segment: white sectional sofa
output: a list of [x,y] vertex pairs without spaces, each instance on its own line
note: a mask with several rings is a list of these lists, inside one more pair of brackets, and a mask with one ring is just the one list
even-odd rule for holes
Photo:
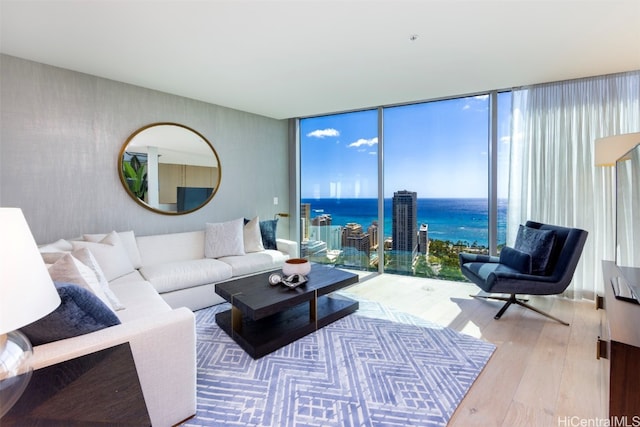
[[215,258],[207,257],[207,240],[212,241],[208,230],[136,237],[132,231],[97,235],[84,235],[83,239],[63,240],[40,247],[46,262],[51,263],[50,272],[54,276],[57,263],[54,259],[64,253],[74,254],[86,247],[92,253],[101,270],[94,277],[99,281],[101,272],[107,282],[109,295],[105,294],[121,323],[88,333],[34,346],[33,367],[37,369],[126,342],[130,344],[150,417],[154,426],[167,426],[174,425],[196,414],[196,350],[195,317],[192,311],[222,302],[221,298],[214,292],[215,283],[280,267],[287,258],[297,256],[297,243],[281,239],[276,240],[278,249],[253,250],[249,252]]
[[[138,237],[136,239],[141,258],[141,267],[134,275],[136,281],[138,274],[149,281],[171,307],[186,307],[196,310],[223,302],[222,298],[215,293],[214,288],[216,283],[281,267],[286,259],[297,256],[297,242],[276,238],[277,250],[270,249],[238,255],[227,256],[216,258],[206,258],[204,253],[205,243],[205,231],[190,232]],[[115,283],[131,280],[128,275],[114,281]]]

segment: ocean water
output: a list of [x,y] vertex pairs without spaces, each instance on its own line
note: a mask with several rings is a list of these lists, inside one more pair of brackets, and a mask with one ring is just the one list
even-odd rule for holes
[[[418,227],[422,224],[428,224],[429,239],[448,240],[454,242],[462,241],[471,244],[475,243],[482,246],[488,246],[488,203],[486,199],[417,199],[417,207]],[[332,225],[344,225],[350,222],[361,224],[365,230],[373,221],[377,221],[377,199],[302,199],[302,203],[309,203],[311,207],[311,218],[323,214],[330,214],[332,218]],[[504,243],[506,239],[506,225],[507,203],[506,199],[498,201],[498,243]],[[392,219],[391,214],[392,198],[384,199],[385,220],[384,225],[384,237],[391,237],[392,229]]]

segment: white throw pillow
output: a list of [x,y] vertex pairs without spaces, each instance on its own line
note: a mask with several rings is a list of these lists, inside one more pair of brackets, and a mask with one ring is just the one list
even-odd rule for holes
[[244,225],[243,235],[244,239],[244,249],[246,253],[265,251],[262,241],[261,230],[260,232],[259,221],[260,221],[258,216],[257,216]]
[[[118,232],[117,233],[125,248],[132,264],[135,269],[142,267],[142,262],[140,253],[138,248],[137,243],[135,236],[134,231],[130,231]],[[83,234],[83,240],[91,242],[99,242],[105,238],[108,234]]]
[[42,256],[45,263],[48,264],[52,264],[59,260],[65,253],[70,253],[73,249],[71,242],[63,239],[59,239],[58,241],[48,244],[37,247]]
[[90,291],[94,294],[106,305],[113,311],[114,308],[102,289],[98,280],[94,272],[88,267],[69,253],[65,253],[61,258],[49,267],[48,271],[53,281],[78,285]]
[[72,242],[74,250],[85,248],[89,249],[103,271],[107,281],[111,281],[117,278],[133,272],[135,270],[131,262],[126,249],[122,243],[116,231],[110,233],[103,239],[99,242],[75,241]]
[[72,252],[72,256],[91,269],[95,275],[102,290],[109,301],[112,308],[117,311],[126,308],[120,301],[110,288],[109,284],[96,259],[87,248],[83,248],[76,251]]
[[225,256],[240,255],[245,255],[243,229],[244,218],[220,223],[207,223],[205,231],[205,257],[210,258],[217,258]]

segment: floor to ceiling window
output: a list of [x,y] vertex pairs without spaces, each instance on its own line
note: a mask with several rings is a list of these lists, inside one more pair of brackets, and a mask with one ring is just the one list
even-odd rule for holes
[[398,273],[462,280],[457,253],[461,250],[488,253],[488,197],[489,97],[484,95],[384,108],[384,198],[396,207],[399,198],[405,200],[398,203],[409,205],[415,212],[415,216],[406,219],[395,207],[385,219],[391,223],[393,229],[405,229],[410,243],[397,242],[392,238],[388,245],[386,271]]
[[[458,251],[489,253],[490,215],[494,215],[498,250],[506,241],[506,198],[508,183],[510,92],[497,93],[497,105],[493,109],[489,94],[405,105],[372,110],[300,119],[301,218],[302,254],[314,261],[377,271],[380,265],[386,272],[456,280],[464,280],[458,268]],[[489,188],[491,180],[497,180],[495,212],[489,208]],[[498,115],[492,150],[491,113]],[[496,173],[493,177],[489,168],[491,155],[496,165]],[[384,135],[378,135],[378,116],[382,120]],[[378,188],[378,173],[383,173],[383,189]],[[381,203],[384,218],[379,218],[378,210]],[[379,155],[385,161],[379,172]]]
[[497,181],[497,244],[498,253],[506,243],[507,237],[507,216],[510,166],[511,128],[512,91],[505,91],[497,94],[497,154],[496,158],[497,164],[497,173],[495,178]]
[[301,168],[301,254],[315,262],[328,263],[360,269],[377,270],[378,186],[378,122],[376,110],[364,111],[304,119],[300,121]]

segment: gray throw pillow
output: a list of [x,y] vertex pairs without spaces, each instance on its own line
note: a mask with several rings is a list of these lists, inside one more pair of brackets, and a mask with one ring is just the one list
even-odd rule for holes
[[116,325],[121,323],[115,313],[101,301],[98,297],[88,290],[77,285],[64,283],[54,282],[61,300],[60,305],[50,314],[20,329],[28,338],[34,346],[85,334]]
[[531,274],[538,275],[542,275],[547,274],[547,268],[556,238],[555,231],[551,230],[543,230],[520,225],[514,246],[514,248],[531,256]]

